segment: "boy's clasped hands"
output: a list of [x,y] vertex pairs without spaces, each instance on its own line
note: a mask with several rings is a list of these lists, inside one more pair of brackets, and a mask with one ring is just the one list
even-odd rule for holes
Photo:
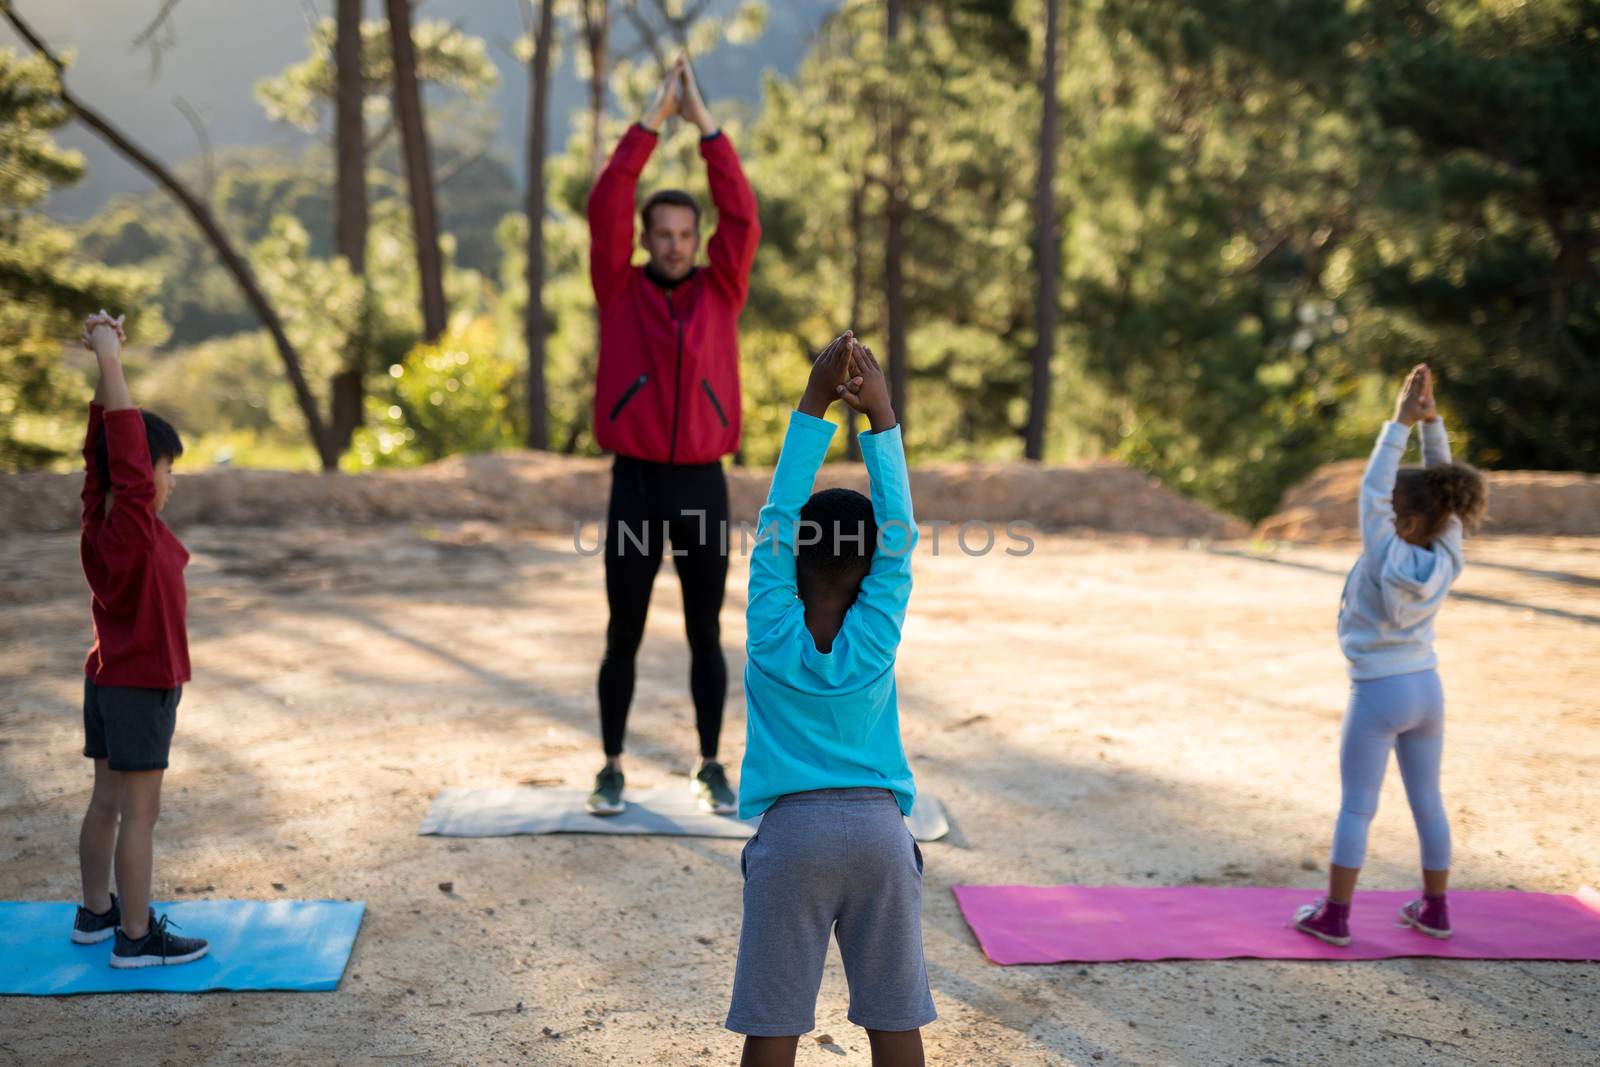
[[847,330],[822,350],[814,363],[811,375],[798,408],[803,413],[822,419],[830,403],[840,400],[857,412],[867,416],[873,432],[882,432],[896,426],[896,418],[890,400],[886,378],[871,349],[861,344],[852,331]]

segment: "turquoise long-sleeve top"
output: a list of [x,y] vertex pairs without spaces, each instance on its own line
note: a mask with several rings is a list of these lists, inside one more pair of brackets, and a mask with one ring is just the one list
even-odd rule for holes
[[740,780],[739,817],[754,818],[786,794],[829,788],[876,787],[891,790],[904,814],[909,814],[915,798],[915,785],[900,735],[894,666],[911,590],[911,555],[918,541],[900,427],[859,435],[879,537],[869,570],[828,652],[820,652],[806,626],[796,579],[796,533],[800,516],[836,429],[833,423],[794,411],[791,417],[766,504],[761,510],[750,565],[747,616],[747,661],[743,678],[747,704],[747,739]]

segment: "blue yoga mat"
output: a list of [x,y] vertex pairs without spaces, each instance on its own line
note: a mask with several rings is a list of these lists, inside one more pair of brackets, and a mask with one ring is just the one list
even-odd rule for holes
[[63,995],[118,992],[199,992],[217,990],[332,990],[338,986],[356,938],[365,908],[364,902],[277,900],[199,900],[154,904],[157,914],[167,914],[180,935],[206,938],[210,943],[209,955],[191,963],[120,970],[108,966],[113,940],[83,947],[69,941],[76,904],[47,902],[0,902],[0,990],[0,995]]

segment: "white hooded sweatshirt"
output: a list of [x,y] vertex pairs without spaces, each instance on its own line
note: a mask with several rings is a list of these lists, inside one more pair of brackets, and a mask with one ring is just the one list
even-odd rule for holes
[[[1359,508],[1363,551],[1347,578],[1339,613],[1338,634],[1352,680],[1371,680],[1434,669],[1438,663],[1433,647],[1433,620],[1464,565],[1461,522],[1453,515],[1435,542],[1427,549],[1411,545],[1397,534],[1392,498],[1399,468],[1410,434],[1410,428],[1395,422],[1384,423],[1363,478]],[[1422,423],[1423,464],[1426,468],[1452,461],[1442,420]]]

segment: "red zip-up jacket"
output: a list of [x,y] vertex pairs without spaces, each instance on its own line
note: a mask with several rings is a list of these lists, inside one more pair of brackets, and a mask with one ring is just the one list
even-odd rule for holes
[[[173,689],[191,680],[186,633],[186,592],[183,573],[190,554],[156,514],[154,474],[142,414],[135,408],[107,412],[99,404],[91,404],[84,451],[86,468],[82,497],[81,560],[92,594],[91,607],[96,640],[87,657],[85,673],[96,685],[164,689]],[[110,487],[115,499],[108,513],[104,507],[108,487],[103,485],[95,460],[95,444],[103,425],[107,437]]]
[[599,306],[600,343],[593,418],[597,443],[605,450],[656,462],[691,464],[713,462],[737,449],[742,429],[737,320],[748,296],[748,282],[760,235],[756,201],[733,147],[721,132],[701,140],[700,151],[706,163],[711,196],[718,212],[718,226],[708,245],[709,268],[697,270],[670,291],[656,285],[631,261],[635,242],[636,189],[640,173],[657,145],[658,135],[636,124],[622,139],[589,194],[588,215],[591,237],[591,282]]

